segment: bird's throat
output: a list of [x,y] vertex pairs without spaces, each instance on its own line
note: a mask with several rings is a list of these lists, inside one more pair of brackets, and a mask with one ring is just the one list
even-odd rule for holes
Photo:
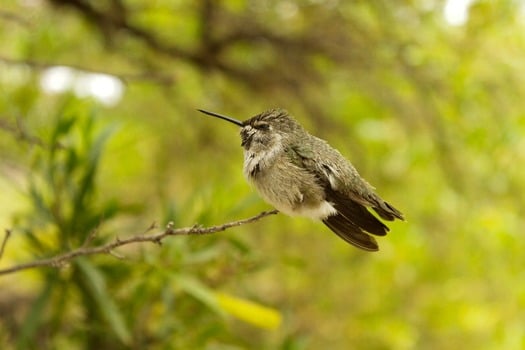
[[253,181],[255,177],[259,176],[263,172],[274,164],[277,158],[281,151],[279,144],[275,146],[258,152],[250,149],[244,151],[244,175],[248,180]]

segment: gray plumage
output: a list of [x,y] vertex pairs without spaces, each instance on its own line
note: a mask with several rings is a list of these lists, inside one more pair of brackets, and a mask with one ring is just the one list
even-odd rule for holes
[[240,126],[241,145],[244,149],[244,175],[255,187],[264,199],[285,214],[304,216],[320,220],[341,238],[359,248],[370,251],[378,250],[377,242],[370,234],[384,236],[389,231],[388,227],[366,209],[372,208],[383,220],[404,219],[402,213],[386,202],[375,193],[374,188],[363,179],[349,161],[325,141],[310,134],[283,109],[271,109],[242,122],[232,118],[201,110],[201,112],[229,121]]

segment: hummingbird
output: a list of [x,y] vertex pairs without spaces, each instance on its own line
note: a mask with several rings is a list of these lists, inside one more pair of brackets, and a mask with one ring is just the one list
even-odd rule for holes
[[202,113],[225,120],[240,127],[241,146],[244,150],[244,161],[243,172],[246,178],[256,189],[264,200],[288,216],[301,216],[323,221],[325,225],[345,241],[361,249],[368,251],[378,251],[378,244],[372,235],[385,236],[390,229],[366,208],[371,208],[381,219],[392,221],[396,219],[404,220],[403,214],[375,193],[375,188],[363,179],[351,163],[337,150],[332,147],[324,140],[310,134],[284,109],[277,108],[268,110],[242,121],[220,114],[199,109]]

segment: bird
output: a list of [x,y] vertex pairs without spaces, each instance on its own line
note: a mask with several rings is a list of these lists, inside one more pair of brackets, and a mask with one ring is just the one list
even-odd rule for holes
[[365,251],[378,251],[379,247],[374,236],[385,236],[390,229],[369,210],[373,210],[380,218],[387,221],[404,220],[404,216],[400,211],[380,197],[369,183],[363,179],[353,165],[343,155],[324,140],[308,133],[285,109],[273,108],[258,114],[244,121],[240,121],[228,116],[199,109],[204,114],[225,120],[240,127],[241,146],[244,151],[243,173],[246,178],[255,188],[264,200],[286,215],[307,217],[321,221],[332,231],[345,241]]

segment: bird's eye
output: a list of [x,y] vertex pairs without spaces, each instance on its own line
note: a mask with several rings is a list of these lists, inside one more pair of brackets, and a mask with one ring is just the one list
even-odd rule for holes
[[253,126],[256,128],[256,129],[265,131],[270,129],[270,125],[267,123],[260,123]]

